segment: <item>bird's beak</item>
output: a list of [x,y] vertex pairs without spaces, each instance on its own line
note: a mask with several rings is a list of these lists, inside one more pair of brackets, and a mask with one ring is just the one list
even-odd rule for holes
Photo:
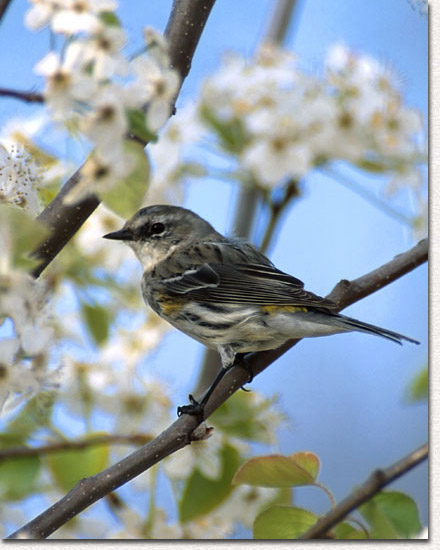
[[113,232],[109,233],[103,236],[103,238],[109,239],[116,240],[128,241],[133,240],[133,232],[129,229],[121,228],[123,229]]

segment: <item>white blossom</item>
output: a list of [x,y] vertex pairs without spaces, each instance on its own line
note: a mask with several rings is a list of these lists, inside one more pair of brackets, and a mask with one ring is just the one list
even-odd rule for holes
[[46,284],[40,280],[35,280],[26,272],[18,270],[11,270],[5,273],[0,273],[1,288],[0,297],[0,313],[9,317],[13,320],[15,330],[19,338],[21,347],[26,355],[32,355],[44,353],[49,349],[54,337],[54,331],[51,325],[50,305],[48,297]]
[[78,60],[82,67],[86,68],[91,66],[93,75],[98,80],[106,79],[118,75],[125,76],[129,70],[129,65],[127,60],[124,56],[121,51],[125,44],[126,40],[125,32],[117,26],[103,26],[97,33],[85,38],[76,40],[69,44],[68,48]]
[[83,32],[90,33],[97,33],[102,29],[103,25],[99,19],[99,15],[104,12],[113,12],[117,7],[117,2],[113,0],[64,0],[62,9],[58,9],[54,14],[52,18],[52,28],[54,32],[71,35]]
[[94,211],[93,215],[89,217],[75,236],[75,241],[81,252],[95,264],[103,267],[110,272],[116,272],[120,268],[123,261],[131,257],[130,250],[126,247],[109,247],[107,242],[102,238],[104,234],[114,231],[122,227],[124,220],[101,203],[100,206]]
[[[298,68],[295,56],[283,50],[268,46],[260,50],[254,60],[247,60],[239,56],[229,56],[217,72],[204,82],[198,107],[198,122],[202,122],[217,137],[220,151],[234,155],[239,161],[239,168],[244,170],[244,179],[253,181],[257,185],[269,188],[285,183],[289,178],[300,179],[316,166],[335,160],[345,160],[363,167],[374,164],[383,171],[403,169],[424,158],[423,128],[419,113],[404,106],[396,77],[388,67],[367,55],[354,52],[342,44],[336,44],[327,52],[324,75],[307,74]],[[234,143],[224,142],[228,135],[236,136]]]
[[109,340],[103,347],[101,351],[101,355],[104,361],[111,362],[119,362],[126,365],[129,368],[134,368],[139,362],[159,345],[164,335],[169,329],[169,325],[162,320],[155,314],[150,312],[147,319],[141,324],[134,328],[126,329],[120,328]]
[[221,462],[220,453],[223,443],[223,438],[214,432],[214,436],[209,438],[209,440],[195,441],[172,455],[164,462],[164,469],[170,479],[181,480],[187,479],[194,469],[198,469],[202,475],[210,479],[218,479],[221,473]]
[[38,185],[39,177],[38,169],[34,161],[21,144],[11,142],[7,148],[0,143],[0,203],[5,203],[12,204],[21,208],[36,216],[40,210],[40,203],[36,189]]
[[36,65],[35,72],[45,77],[46,81],[44,92],[45,98],[49,107],[50,107],[56,120],[63,120],[71,116],[79,101],[87,101],[91,99],[96,89],[96,82],[88,75],[79,70],[79,62],[76,51],[67,49],[65,58],[63,59],[55,52],[50,52]]
[[132,93],[141,98],[143,97],[147,103],[146,114],[146,120],[147,126],[150,130],[155,131],[163,125],[171,114],[172,104],[180,84],[180,79],[176,71],[161,63],[157,59],[152,56],[140,56],[133,61],[132,65],[136,75],[136,81],[131,87]]
[[109,85],[100,89],[96,96],[90,101],[91,111],[81,120],[81,127],[85,135],[89,137],[97,148],[99,155],[104,161],[115,162],[123,153],[123,147],[124,137],[128,129],[128,124],[122,99],[120,87]]
[[104,192],[112,188],[133,170],[134,164],[134,160],[130,154],[125,152],[121,144],[120,148],[114,147],[112,151],[113,153],[113,158],[105,158],[96,151],[92,153],[83,166],[81,170],[81,178],[78,184],[65,196],[64,200],[66,204],[73,204],[94,193]]
[[52,18],[64,5],[64,0],[30,0],[33,5],[25,15],[25,23],[27,27],[33,30],[39,30],[50,22]]

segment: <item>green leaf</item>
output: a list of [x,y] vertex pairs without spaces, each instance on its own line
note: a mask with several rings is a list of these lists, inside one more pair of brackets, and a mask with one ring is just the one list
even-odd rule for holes
[[195,470],[187,481],[185,485],[181,499],[179,503],[179,517],[181,522],[186,522],[209,513],[223,502],[232,491],[231,480],[240,462],[240,456],[237,450],[233,447],[226,444],[221,451],[221,457],[222,467],[219,479],[210,479],[204,476],[199,470]]
[[14,437],[20,438],[22,443],[36,430],[50,424],[55,400],[55,392],[47,391],[43,391],[30,399],[9,422],[6,429],[6,434],[10,434]]
[[120,21],[119,20],[115,13],[110,11],[104,11],[99,14],[99,19],[107,26],[114,26],[121,27]]
[[[108,465],[109,451],[109,447],[105,444],[100,445],[95,445],[81,449],[74,449],[59,451],[52,453],[47,456],[47,461],[49,469],[56,483],[61,490],[67,492],[79,481],[85,477],[89,477],[103,470]],[[98,434],[88,434],[92,437]]]
[[251,458],[242,465],[233,478],[233,484],[245,484],[264,487],[290,487],[295,486],[310,485],[314,483],[319,470],[319,460],[317,456],[312,453],[306,452],[301,452],[289,456],[277,455],[271,455]]
[[22,457],[0,462],[0,498],[7,500],[18,500],[23,498],[33,492],[35,486],[35,482],[41,467],[41,463],[39,458],[35,456]]
[[305,532],[315,524],[317,520],[317,516],[306,510],[296,507],[274,506],[264,511],[255,518],[253,529],[253,535],[254,539],[275,539],[279,540],[288,539],[295,539]]
[[359,510],[363,517],[368,521],[371,526],[371,538],[380,539],[393,539],[410,538],[418,534],[422,530],[417,507],[412,498],[405,494],[397,491],[384,491],[379,493],[372,499],[360,507]]
[[108,338],[109,332],[110,316],[107,308],[104,307],[97,304],[92,305],[84,302],[81,305],[82,314],[91,335],[95,343],[99,346],[106,342]]
[[273,407],[274,403],[274,399],[266,399],[256,404],[252,395],[245,392],[237,392],[218,409],[211,415],[210,419],[214,425],[224,433],[231,436],[252,441],[269,442],[269,436],[263,413]]
[[26,268],[31,268],[39,262],[31,259],[29,255],[45,238],[49,233],[48,228],[41,224],[20,208],[8,205],[0,204],[0,219],[5,221],[10,229],[9,236],[12,242],[12,260],[15,266]]
[[336,539],[341,540],[363,539],[367,539],[367,535],[363,530],[354,528],[352,525],[346,522],[342,522],[332,529],[332,533]]
[[244,126],[240,119],[236,119],[225,121],[221,120],[212,110],[205,106],[202,106],[200,110],[200,116],[217,134],[220,140],[220,142],[225,151],[233,153],[239,153],[243,150],[244,146],[248,143],[249,139]]
[[424,401],[428,399],[429,393],[429,373],[428,366],[427,366],[420,370],[411,382],[407,390],[407,396],[409,401],[412,402]]
[[149,179],[149,163],[143,146],[139,143],[132,141],[126,140],[125,147],[128,151],[134,160],[134,167],[129,176],[119,182],[108,191],[100,193],[101,198],[106,205],[116,213],[125,218],[131,217],[141,206],[148,187]]
[[137,137],[147,143],[157,141],[157,134],[149,130],[146,125],[145,120],[145,112],[140,109],[126,109],[126,115],[128,119],[129,127],[129,132]]

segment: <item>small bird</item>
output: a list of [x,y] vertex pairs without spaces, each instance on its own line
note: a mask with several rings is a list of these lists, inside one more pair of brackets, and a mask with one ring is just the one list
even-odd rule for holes
[[336,303],[305,290],[302,281],[277,269],[269,259],[249,243],[241,239],[224,237],[206,221],[190,210],[180,207],[165,205],[155,205],[143,208],[127,221],[122,229],[105,235],[104,238],[124,241],[133,249],[144,270],[141,286],[143,298],[158,315],[183,332],[207,346],[218,350],[223,367],[200,404],[190,395],[191,405],[178,408],[179,413],[198,414],[222,376],[234,363],[236,355],[278,348],[289,339],[322,336],[353,331],[363,332],[380,336],[401,344],[403,340],[418,344],[415,339],[336,313]]

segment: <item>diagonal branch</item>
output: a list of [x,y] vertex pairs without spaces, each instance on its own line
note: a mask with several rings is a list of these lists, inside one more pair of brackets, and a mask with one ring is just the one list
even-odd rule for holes
[[[156,464],[166,457],[194,441],[193,431],[201,423],[195,416],[183,415],[168,428],[153,440],[119,462],[96,475],[82,480],[65,496],[29,523],[14,533],[8,538],[46,538],[70,519],[98,500]],[[341,309],[380,289],[428,260],[428,242],[426,238],[411,249],[375,270],[351,282],[346,281],[338,284],[329,296],[338,298],[338,303]],[[205,417],[207,418],[236,391],[248,381],[248,371],[240,367],[234,367],[224,376],[205,406]],[[292,340],[278,350],[255,353],[250,356],[249,364],[253,369],[254,374],[258,374],[300,340]],[[340,288],[344,290],[341,295]]]
[[384,487],[397,479],[428,458],[428,444],[426,443],[421,447],[387,468],[375,470],[366,481],[328,513],[321,517],[309,530],[299,537],[301,539],[317,539],[323,537],[328,531],[342,520],[352,511],[357,508],[370,499]]
[[[81,167],[69,179],[55,198],[37,218],[40,222],[49,227],[51,234],[38,248],[33,255],[42,262],[33,270],[34,277],[38,277],[98,206],[101,200],[95,195],[91,195],[82,201],[72,205],[64,203],[64,199],[70,190],[77,185],[80,179]],[[182,84],[189,71],[196,47],[202,33],[215,0],[174,0],[173,6],[165,32],[168,42],[171,65],[179,72]]]

